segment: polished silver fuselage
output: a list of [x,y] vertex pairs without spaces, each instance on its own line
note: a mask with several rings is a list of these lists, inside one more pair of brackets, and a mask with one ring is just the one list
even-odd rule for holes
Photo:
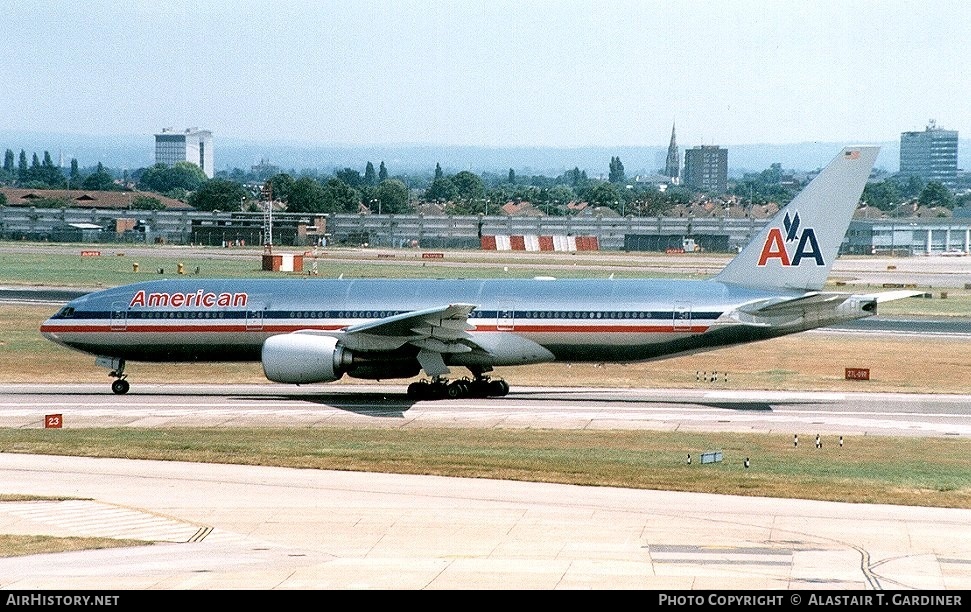
[[[74,300],[41,326],[45,336],[57,343],[99,356],[138,361],[258,361],[264,341],[272,335],[308,330],[330,333],[355,325],[429,307],[460,303],[476,305],[468,320],[471,336],[490,346],[514,335],[545,348],[549,356],[475,355],[479,365],[504,365],[542,361],[637,361],[787,334],[819,326],[821,321],[791,314],[774,322],[755,324],[739,320],[735,314],[740,307],[778,297],[789,299],[806,293],[743,288],[715,281],[665,280],[576,280],[564,279],[398,280],[378,279],[330,280],[304,279],[221,280],[187,279],[152,281],[94,292]],[[446,355],[449,365],[467,365],[468,355]],[[847,313],[832,320],[859,318],[864,313]]]

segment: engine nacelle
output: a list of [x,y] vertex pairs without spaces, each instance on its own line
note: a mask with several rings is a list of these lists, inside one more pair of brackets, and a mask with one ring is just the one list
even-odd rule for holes
[[293,333],[271,336],[264,342],[261,360],[265,376],[271,381],[296,384],[330,382],[340,379],[344,373],[344,367],[350,363],[350,352],[338,345],[338,340],[332,337]]

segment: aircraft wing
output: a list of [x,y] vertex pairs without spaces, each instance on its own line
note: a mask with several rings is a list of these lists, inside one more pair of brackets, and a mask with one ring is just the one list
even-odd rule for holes
[[[418,360],[427,373],[433,376],[448,373],[442,354],[467,353],[477,347],[468,331],[475,328],[467,320],[476,305],[459,303],[409,312],[382,318],[377,320],[350,326],[333,335],[339,336],[343,345],[349,349],[368,352],[375,351],[392,351],[409,344],[419,349]],[[310,330],[296,333],[321,333]]]

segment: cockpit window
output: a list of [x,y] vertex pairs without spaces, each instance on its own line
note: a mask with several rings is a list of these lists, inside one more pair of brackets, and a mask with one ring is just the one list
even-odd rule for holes
[[64,306],[58,314],[58,318],[69,318],[73,317],[75,311],[74,307],[68,306]]

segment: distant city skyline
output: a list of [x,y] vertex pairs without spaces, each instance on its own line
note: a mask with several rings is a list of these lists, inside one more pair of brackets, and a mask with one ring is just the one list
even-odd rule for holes
[[901,132],[922,130],[929,120],[966,138],[971,132],[971,82],[958,67],[970,65],[971,5],[961,2],[840,2],[599,2],[575,0],[521,2],[326,0],[156,0],[95,0],[74,4],[51,0],[11,0],[2,12],[5,77],[0,96],[0,132],[66,133],[97,136],[152,136],[164,127],[212,130],[217,155],[225,140],[350,147],[418,145],[448,147],[666,147],[676,123],[679,147],[897,142]]

